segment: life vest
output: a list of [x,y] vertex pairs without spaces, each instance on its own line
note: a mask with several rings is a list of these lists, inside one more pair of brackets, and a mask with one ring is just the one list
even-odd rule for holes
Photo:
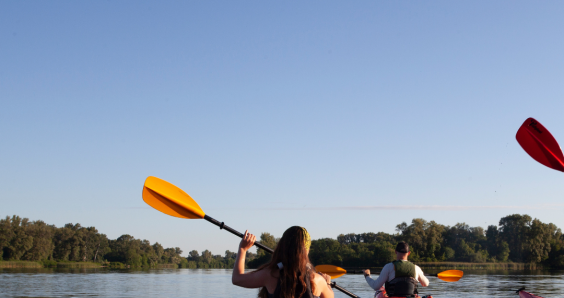
[[417,289],[416,271],[415,266],[413,263],[406,261],[395,261],[391,263],[393,263],[395,272],[395,278],[390,281],[385,283],[385,289],[388,296],[393,297],[415,297],[418,292]]

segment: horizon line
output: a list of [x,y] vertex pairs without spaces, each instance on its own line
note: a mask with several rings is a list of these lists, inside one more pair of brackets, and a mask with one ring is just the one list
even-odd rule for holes
[[308,211],[321,210],[325,211],[334,210],[456,210],[477,210],[500,209],[547,209],[555,207],[564,207],[564,204],[543,204],[541,205],[495,205],[491,206],[483,205],[479,206],[457,205],[380,205],[358,206],[347,206],[325,207],[284,207],[258,208],[264,210],[310,210]]

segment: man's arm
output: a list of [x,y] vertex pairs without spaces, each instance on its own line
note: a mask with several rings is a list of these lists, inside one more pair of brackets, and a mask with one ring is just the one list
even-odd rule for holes
[[429,281],[425,275],[424,274],[420,267],[416,265],[415,267],[416,267],[417,278],[420,283],[423,287],[427,287],[429,285]]
[[392,267],[388,266],[391,264],[387,264],[383,269],[379,276],[376,280],[372,279],[370,276],[366,276],[365,278],[368,284],[375,290],[379,290],[388,280],[388,276],[391,268],[393,268],[393,264]]

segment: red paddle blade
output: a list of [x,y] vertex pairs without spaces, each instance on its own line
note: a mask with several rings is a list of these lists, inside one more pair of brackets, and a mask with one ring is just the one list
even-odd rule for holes
[[528,118],[519,129],[516,135],[516,139],[523,149],[534,159],[538,162],[550,168],[564,172],[564,156],[560,147],[555,139],[549,131],[541,124],[533,118]]

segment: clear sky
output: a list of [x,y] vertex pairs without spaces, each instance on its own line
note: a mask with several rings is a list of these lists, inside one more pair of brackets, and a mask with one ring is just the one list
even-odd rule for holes
[[279,238],[287,227],[300,224],[309,230],[313,238],[336,237],[342,233],[395,232],[395,225],[419,217],[449,226],[460,222],[485,227],[512,213],[526,214],[564,228],[564,174],[545,167],[531,159],[515,141],[515,132],[526,118],[535,117],[564,144],[564,1],[486,1],[137,1],[0,1],[0,188],[0,217],[16,215],[61,226],[70,223],[93,226],[113,239],[125,234],[187,251],[210,249],[215,255],[237,250],[238,238],[203,220],[184,220],[167,216],[145,205],[140,194],[146,176],[157,176],[180,187],[193,197],[207,214],[240,231],[270,232]]

